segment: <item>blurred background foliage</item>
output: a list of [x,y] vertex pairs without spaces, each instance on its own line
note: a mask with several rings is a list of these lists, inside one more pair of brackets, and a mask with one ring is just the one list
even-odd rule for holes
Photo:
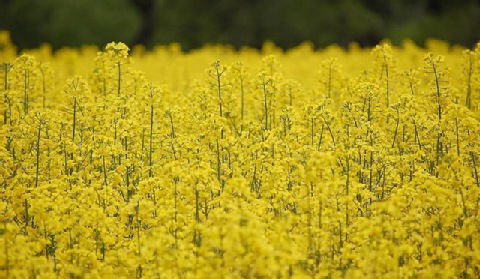
[[199,47],[205,44],[229,44],[236,47],[245,46],[260,47],[267,39],[284,48],[289,48],[310,40],[317,48],[333,44],[345,46],[354,40],[364,46],[374,45],[384,38],[390,39],[394,43],[399,43],[405,38],[411,38],[421,46],[427,38],[436,38],[471,47],[480,37],[480,0],[275,0],[75,0],[0,0],[0,29],[10,31],[14,42],[20,48],[34,48],[45,42],[52,44],[54,48],[87,44],[103,45],[110,41],[122,41],[131,45],[143,44],[149,47],[158,44],[179,42],[185,50]]

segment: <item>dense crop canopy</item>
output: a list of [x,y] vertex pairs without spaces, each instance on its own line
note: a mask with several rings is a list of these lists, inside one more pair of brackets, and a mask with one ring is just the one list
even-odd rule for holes
[[0,278],[396,278],[480,278],[480,48],[465,50],[434,41],[424,50],[406,42],[400,49],[384,43],[371,50],[353,46],[347,51],[334,47],[315,52],[306,44],[284,53],[268,43],[262,51],[245,49],[237,52],[225,47],[209,47],[183,54],[176,45],[148,51],[110,42],[102,52],[90,46],[77,50],[65,49],[52,53],[47,46],[18,55],[5,33],[0,34],[0,205]]

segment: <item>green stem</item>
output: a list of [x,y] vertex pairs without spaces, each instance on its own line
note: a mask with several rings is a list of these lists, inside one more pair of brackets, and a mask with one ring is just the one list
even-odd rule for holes
[[38,186],[39,176],[39,168],[40,150],[41,127],[41,123],[40,121],[38,128],[37,136],[36,151],[36,171],[35,180],[35,184],[36,188]]
[[[241,116],[242,124],[243,125],[244,116],[245,112],[244,114],[244,84],[243,76],[241,76],[240,78],[240,82],[241,98]],[[242,126],[242,128],[244,127]]]
[[73,114],[72,133],[72,139],[73,143],[75,141],[76,127],[77,108],[77,101],[76,97],[74,97],[74,101]]
[[469,55],[469,64],[467,80],[466,99],[466,105],[468,109],[471,109],[472,104],[471,103],[471,90],[472,92],[471,84],[471,80],[473,72],[473,64],[472,57],[473,56]]
[[29,72],[28,70],[24,70],[24,111],[26,115],[28,112],[29,107],[28,96],[29,78]]
[[471,152],[470,150],[470,154],[472,162],[474,173],[476,183],[479,188],[480,186],[480,181],[476,165],[476,160],[475,155],[472,150]]
[[106,165],[105,161],[105,157],[103,154],[102,159],[103,168],[104,180],[104,185],[107,185],[108,180],[106,179],[108,178],[107,175]]
[[46,103],[46,86],[45,73],[43,69],[41,69],[42,77],[42,105],[43,109],[45,109]]
[[459,135],[458,118],[455,118],[456,132],[456,142],[457,156],[460,156],[460,146]]
[[219,112],[221,118],[223,115],[223,105],[221,87],[221,75],[224,73],[220,71],[220,62],[218,61],[213,65],[215,66],[216,76],[217,85],[217,89],[219,104]]
[[121,63],[119,62],[117,62],[118,76],[117,85],[118,83],[117,88],[117,96],[120,97],[121,89]]
[[150,107],[150,126],[149,145],[149,177],[152,177],[153,175],[153,169],[152,171],[153,163],[153,134],[154,116],[154,110],[153,103]]
[[267,130],[268,130],[268,110],[267,95],[266,82],[263,82],[263,86],[264,100],[264,112],[265,124],[264,129]]
[[314,118],[311,118],[311,126],[310,124],[311,128],[311,144],[313,147],[314,143]]

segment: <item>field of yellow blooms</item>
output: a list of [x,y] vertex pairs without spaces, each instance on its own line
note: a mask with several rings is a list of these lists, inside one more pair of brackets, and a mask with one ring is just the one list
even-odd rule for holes
[[184,54],[176,44],[147,51],[139,46],[131,50],[121,43],[110,43],[102,50],[92,47],[52,51],[48,45],[18,54],[5,31],[0,37],[0,278],[480,278],[480,45],[472,51],[432,40],[424,50],[407,41],[400,48],[383,43],[372,49],[363,49],[353,44],[346,50],[333,46],[317,52],[307,43],[285,52],[268,43],[260,50],[208,46]]

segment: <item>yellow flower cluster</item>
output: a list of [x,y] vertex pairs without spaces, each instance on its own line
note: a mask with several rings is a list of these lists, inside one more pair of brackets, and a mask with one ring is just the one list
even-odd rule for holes
[[407,41],[400,48],[383,43],[373,49],[362,49],[353,44],[347,51],[334,46],[316,52],[308,43],[284,52],[267,43],[262,50],[242,49],[237,52],[227,47],[207,47],[184,54],[176,44],[147,51],[117,43],[108,44],[102,52],[93,47],[52,51],[47,45],[18,56],[6,33],[0,33],[0,213],[0,278],[453,278],[480,278],[480,47],[470,50],[431,40],[424,50]]

